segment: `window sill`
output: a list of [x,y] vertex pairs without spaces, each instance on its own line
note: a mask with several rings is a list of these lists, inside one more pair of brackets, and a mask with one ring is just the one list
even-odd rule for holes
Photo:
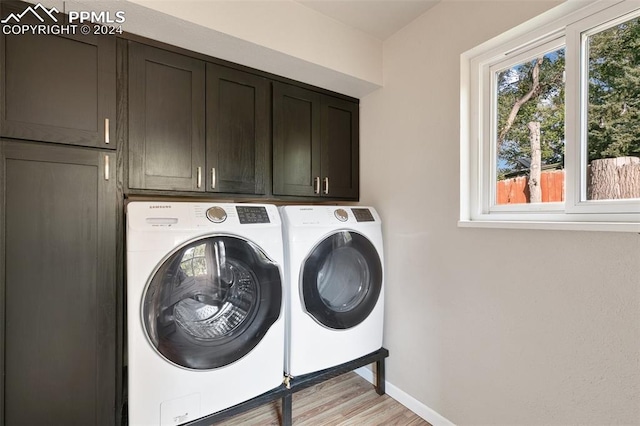
[[457,227],[470,228],[484,228],[507,229],[524,229],[547,230],[576,231],[595,231],[618,232],[627,232],[640,233],[640,222],[620,222],[616,223],[608,222],[588,222],[536,221],[515,221],[493,220],[460,220]]

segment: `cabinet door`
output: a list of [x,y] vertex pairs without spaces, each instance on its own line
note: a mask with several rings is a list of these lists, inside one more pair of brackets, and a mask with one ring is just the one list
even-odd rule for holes
[[319,196],[320,176],[320,118],[321,94],[298,87],[277,83],[273,83],[273,194],[278,195],[309,196]]
[[205,139],[205,63],[199,60],[137,43],[130,42],[129,50],[129,188],[145,189],[195,191],[204,191]]
[[116,188],[114,176],[105,176],[105,157],[115,164],[115,153],[74,147],[0,141],[0,175],[3,179],[0,190],[4,204],[0,212],[3,226],[0,235],[2,253],[0,267],[1,303],[0,328],[4,333],[1,365],[4,370],[2,424],[111,425],[115,423],[116,339],[115,291],[116,235]]
[[208,63],[206,79],[207,91],[207,120],[206,124],[207,140],[206,152],[207,158],[207,191],[234,193],[265,194],[265,175],[268,164],[270,123],[269,81],[255,75]]
[[359,193],[359,104],[328,96],[324,96],[322,106],[322,154],[321,158],[323,186],[323,196],[341,198],[358,199]]
[[[1,80],[2,90],[0,122],[1,134],[6,137],[115,149],[116,83],[115,37],[90,35],[66,36],[21,34],[17,35],[2,35],[0,41]],[[24,11],[26,3],[10,4],[2,4],[2,16]],[[38,24],[33,15],[25,15],[20,23],[28,23],[29,18]]]

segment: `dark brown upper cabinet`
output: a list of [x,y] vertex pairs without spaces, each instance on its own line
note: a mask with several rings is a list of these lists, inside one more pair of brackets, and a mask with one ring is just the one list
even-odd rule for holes
[[327,95],[287,84],[273,83],[273,194],[277,195],[334,198],[357,200],[359,195],[359,107],[358,103]]
[[264,78],[176,53],[137,43],[129,43],[129,188],[147,190],[249,194],[264,194],[269,155],[270,115],[269,81]]
[[129,188],[163,190],[205,192],[205,62],[189,57],[133,42],[129,43],[129,143],[128,147],[129,161]]
[[244,194],[264,194],[270,150],[269,140],[270,130],[270,112],[269,81],[259,76],[225,67],[208,63],[206,79],[207,91],[206,135],[207,191]]
[[320,196],[320,159],[321,155],[320,146],[320,114],[321,94],[298,87],[277,83],[273,84],[273,191],[275,195],[310,196]]
[[328,197],[345,198],[357,200],[359,196],[359,104],[341,99],[323,95],[321,107],[321,158],[322,196]]
[[[1,35],[0,44],[1,87],[0,104],[0,126],[2,137],[115,149],[116,77],[115,36],[76,35],[39,35],[21,34],[17,35]],[[22,12],[27,3],[2,3],[2,16]],[[29,15],[25,15],[20,23],[28,23]]]

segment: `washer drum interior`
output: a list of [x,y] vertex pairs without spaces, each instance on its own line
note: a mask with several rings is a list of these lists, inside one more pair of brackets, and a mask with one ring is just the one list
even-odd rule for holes
[[250,352],[259,342],[280,315],[282,300],[282,283],[278,267],[258,246],[246,240],[231,236],[216,236],[197,240],[182,247],[164,261],[150,280],[143,297],[142,321],[149,340],[160,355],[170,362],[187,369],[206,370],[218,368],[236,361]]

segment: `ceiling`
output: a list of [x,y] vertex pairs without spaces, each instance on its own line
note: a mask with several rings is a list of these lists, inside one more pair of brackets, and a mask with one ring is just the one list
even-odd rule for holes
[[440,0],[294,0],[299,3],[316,11],[341,22],[351,27],[362,31],[380,40],[384,40],[415,19],[436,4]]

